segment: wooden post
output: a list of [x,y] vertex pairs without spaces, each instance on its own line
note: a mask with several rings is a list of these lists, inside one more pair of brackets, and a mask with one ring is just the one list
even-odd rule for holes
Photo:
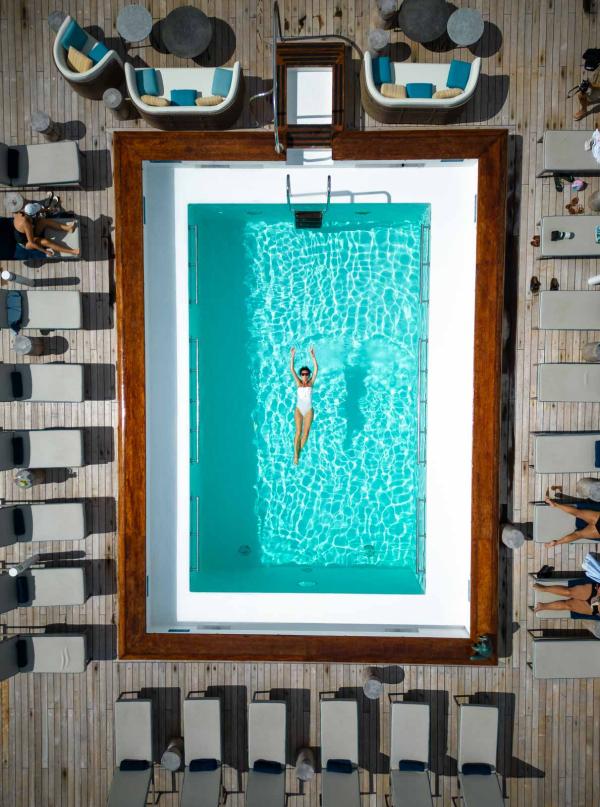
[[115,117],[121,120],[127,120],[130,116],[130,106],[128,100],[123,98],[122,93],[116,88],[108,88],[103,94],[103,101],[106,107],[111,110]]
[[31,127],[33,132],[44,135],[45,139],[51,142],[57,141],[61,139],[61,135],[59,127],[50,117],[48,114],[40,111],[37,111],[33,113],[31,120]]

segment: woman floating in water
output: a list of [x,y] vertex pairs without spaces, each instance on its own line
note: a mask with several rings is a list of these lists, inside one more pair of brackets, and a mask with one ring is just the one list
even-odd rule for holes
[[548,505],[559,509],[575,517],[577,521],[577,529],[559,539],[553,540],[546,543],[547,548],[583,539],[587,539],[593,541],[600,541],[600,512],[596,510],[581,509],[552,500],[546,496],[544,501]]
[[291,347],[290,369],[297,386],[297,401],[294,413],[295,426],[294,447],[294,464],[298,464],[300,453],[304,447],[308,438],[314,415],[312,404],[312,390],[318,374],[318,366],[314,350],[311,346],[309,351],[313,361],[314,371],[311,377],[311,370],[307,367],[302,367],[298,375],[295,370],[294,364],[295,354],[295,348]]

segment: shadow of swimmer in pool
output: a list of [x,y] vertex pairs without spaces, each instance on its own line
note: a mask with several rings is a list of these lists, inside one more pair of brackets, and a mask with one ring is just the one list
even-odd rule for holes
[[301,367],[298,374],[295,369],[295,347],[291,347],[290,356],[290,370],[295,381],[297,389],[297,398],[294,413],[295,428],[294,443],[294,464],[298,464],[300,455],[306,444],[314,416],[314,412],[312,404],[312,390],[318,374],[318,364],[313,346],[309,350],[313,364],[313,372],[306,366]]

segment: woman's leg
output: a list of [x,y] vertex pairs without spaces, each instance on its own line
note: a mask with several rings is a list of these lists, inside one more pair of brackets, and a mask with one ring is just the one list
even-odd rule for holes
[[44,248],[48,249],[52,249],[57,252],[74,255],[79,255],[79,250],[67,246],[53,241],[47,238],[39,238],[38,236],[38,241]]
[[569,587],[565,585],[545,585],[537,582],[533,587],[535,590],[580,600],[585,600],[591,595],[591,584],[587,583],[575,586]]
[[301,440],[301,444],[300,448],[303,449],[307,441],[314,416],[314,410],[311,408],[304,417],[303,422],[303,432]]
[[561,503],[555,500],[545,498],[545,503],[553,507],[555,507],[575,517],[585,521],[590,525],[595,526],[600,517],[600,511],[588,509],[584,509]]
[[572,599],[563,599],[544,603],[538,603],[535,607],[534,612],[549,610],[556,611],[570,611],[591,615],[591,607],[584,601]]
[[51,218],[41,218],[35,221],[34,229],[35,235],[41,235],[46,228],[54,229],[65,232],[72,232],[76,226],[76,221],[66,224]]
[[296,408],[294,412],[295,429],[294,444],[294,463],[298,464],[299,459],[299,455],[301,448],[301,440],[303,421],[303,417],[298,408]]

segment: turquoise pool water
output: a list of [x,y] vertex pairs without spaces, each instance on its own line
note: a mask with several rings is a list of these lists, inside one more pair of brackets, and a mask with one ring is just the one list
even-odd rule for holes
[[[189,207],[190,377],[190,588],[195,591],[420,593],[424,584],[426,394],[429,205],[332,205],[320,230],[296,230],[289,209],[278,205],[195,205]],[[296,346],[296,367],[311,364],[308,349],[314,345],[320,369],[313,395],[315,416],[311,434],[298,466],[292,464],[296,389],[289,370],[290,346]]]

